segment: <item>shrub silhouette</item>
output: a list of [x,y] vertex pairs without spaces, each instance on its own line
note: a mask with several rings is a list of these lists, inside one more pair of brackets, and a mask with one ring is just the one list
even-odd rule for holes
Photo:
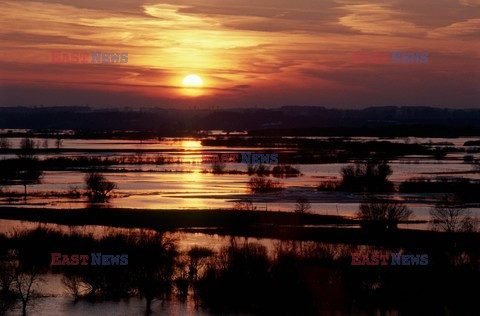
[[85,180],[87,193],[93,201],[104,201],[108,199],[113,190],[117,188],[116,184],[107,180],[103,174],[96,172],[90,172],[85,176]]
[[[477,234],[460,234],[458,239],[445,238],[416,241],[389,247],[362,244],[358,246],[346,244],[283,240],[276,241],[270,252],[262,245],[250,243],[245,239],[232,238],[229,245],[216,252],[204,247],[195,247],[185,251],[180,259],[175,240],[167,237],[164,233],[147,230],[111,234],[98,239],[90,235],[75,233],[68,234],[42,228],[6,236],[0,235],[0,280],[9,283],[12,277],[8,275],[9,268],[21,266],[26,278],[30,276],[29,267],[38,267],[43,274],[49,269],[54,273],[62,273],[83,289],[94,287],[92,300],[106,300],[137,296],[147,299],[147,312],[154,299],[169,299],[170,293],[184,289],[188,295],[189,286],[198,291],[199,304],[217,314],[242,313],[261,315],[337,315],[387,313],[393,309],[400,314],[435,314],[470,315],[475,314],[477,292],[471,290],[480,281],[478,238]],[[350,253],[375,254],[388,254],[399,251],[399,247],[407,253],[429,254],[429,265],[419,267],[363,266],[352,266]],[[129,264],[125,266],[50,266],[50,252],[60,252],[64,254],[98,252],[114,254],[129,253]],[[6,298],[0,290],[0,308],[8,309]],[[10,286],[11,293],[18,295],[16,286]],[[182,276],[181,283],[176,282],[175,276]],[[85,292],[79,291],[79,298],[85,297]],[[433,236],[446,235],[438,232]]]
[[262,164],[256,166],[251,164],[249,164],[247,170],[248,175],[253,175],[255,174],[259,176],[266,176],[270,175],[271,171],[268,167]]
[[133,274],[132,278],[137,292],[139,296],[146,299],[146,314],[151,313],[151,304],[154,299],[160,299],[165,300],[170,298],[173,288],[175,269],[178,255],[179,255],[175,241],[166,237],[162,232],[144,232],[133,237],[132,247],[130,252],[134,254],[130,265],[129,260],[129,266]]
[[388,178],[392,173],[391,167],[385,163],[370,162],[354,165],[350,165],[341,169],[342,181],[339,188],[341,190],[349,191],[374,192],[388,192],[393,191],[393,183],[388,180]]
[[294,210],[294,212],[299,213],[308,213],[311,209],[311,205],[309,200],[304,198],[299,198],[301,199],[297,199],[296,204]]
[[462,202],[462,201],[453,196],[446,196],[439,200],[434,207],[430,209],[431,223],[434,229],[442,230],[448,232],[473,231],[475,230],[476,222],[470,217],[471,213]]
[[280,182],[270,180],[263,177],[256,177],[256,176],[249,179],[248,185],[250,189],[253,193],[266,192],[279,190],[283,189],[283,188]]
[[301,171],[296,168],[289,165],[277,165],[279,166],[275,166],[272,170],[272,175],[275,177],[296,177],[300,175],[301,175]]
[[356,215],[357,219],[363,220],[362,226],[371,229],[397,229],[397,224],[401,221],[406,221],[412,216],[413,212],[401,203],[389,201],[375,201],[373,202],[365,202],[360,205],[360,208]]
[[243,201],[235,202],[232,209],[234,210],[241,211],[253,211],[257,210],[257,206],[254,205],[252,200],[246,200],[248,201]]
[[25,200],[27,197],[27,186],[41,183],[41,177],[43,176],[43,172],[41,166],[41,164],[36,157],[29,158],[23,157],[24,158],[12,159],[7,159],[0,161],[0,184],[7,185],[14,185],[16,184],[24,186],[24,194]]

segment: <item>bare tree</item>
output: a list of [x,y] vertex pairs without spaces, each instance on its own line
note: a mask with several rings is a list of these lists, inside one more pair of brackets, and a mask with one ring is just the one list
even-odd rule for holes
[[43,174],[40,162],[35,158],[21,158],[17,159],[7,159],[0,161],[0,186],[5,185],[14,185],[12,184],[21,185],[24,187],[24,198],[27,199],[27,186],[29,185],[41,183],[41,178]]
[[18,178],[20,182],[24,187],[24,198],[27,199],[27,185],[37,184],[41,183],[41,178],[44,172],[40,168],[40,166],[37,159],[27,159],[23,161],[22,168],[18,172]]
[[16,276],[16,258],[9,252],[0,257],[0,315],[5,315],[9,309],[13,307],[17,299],[16,294],[14,291],[14,283]]
[[174,280],[174,272],[175,264],[178,253],[175,241],[166,237],[162,232],[148,232],[144,231],[131,238],[135,243],[135,247],[148,253],[149,260],[142,262],[132,262],[132,269],[134,275],[132,277],[136,286],[138,295],[146,300],[146,315],[152,314],[152,302],[156,299],[160,299],[165,300],[170,294]]
[[471,231],[475,230],[476,222],[470,217],[471,213],[460,200],[455,197],[449,196],[444,196],[430,211],[431,223],[434,229],[442,230],[448,232]]
[[476,172],[480,172],[480,160],[475,160],[473,164],[473,171]]
[[360,208],[356,215],[357,218],[364,221],[363,226],[373,228],[381,228],[396,229],[399,222],[408,220],[412,216],[413,212],[403,204],[395,201],[376,201],[374,202],[365,202],[360,205]]
[[273,181],[264,177],[259,177],[253,176],[255,177],[251,177],[248,183],[249,189],[254,193],[266,192],[279,190],[283,189],[283,187],[281,183],[277,181]]
[[189,259],[188,264],[188,276],[189,280],[193,287],[194,295],[195,300],[198,300],[198,296],[199,278],[201,274],[205,269],[207,265],[208,260],[215,254],[212,249],[205,247],[193,246],[187,253]]
[[311,205],[309,200],[305,198],[299,198],[301,199],[297,199],[296,204],[294,210],[297,213],[308,213],[311,209]]
[[17,153],[18,158],[23,159],[33,159],[36,153],[35,141],[29,138],[25,138],[21,140],[20,144],[20,148],[18,154]]
[[17,270],[16,276],[14,281],[17,293],[22,304],[22,316],[27,316],[26,310],[27,306],[32,300],[35,296],[34,288],[34,284],[41,280],[40,279],[37,267],[33,266],[28,269],[24,269],[20,267]]
[[103,174],[96,172],[89,172],[85,177],[86,189],[88,193],[92,200],[99,201],[103,201],[109,198],[112,191],[117,188],[116,184],[107,180]]
[[9,138],[0,138],[0,150],[7,150],[11,148],[11,144],[8,139]]
[[74,298],[74,301],[77,302],[82,295],[83,294],[84,294],[81,289],[85,286],[82,281],[82,277],[75,275],[66,275],[62,278],[62,282],[70,294],[72,294]]
[[55,147],[58,151],[59,150],[63,147],[63,142],[61,138],[59,136],[55,141]]
[[40,164],[38,160],[35,156],[37,153],[36,142],[29,138],[25,138],[21,140],[19,152],[17,154],[18,158],[18,163],[15,168],[14,177],[16,181],[21,183],[24,187],[24,197],[26,201],[27,195],[27,185],[36,184],[40,183],[40,180],[43,174],[43,172],[40,167]]
[[235,202],[233,206],[233,210],[242,211],[253,211],[257,210],[257,208],[253,203],[253,201],[249,200],[247,201],[239,202]]

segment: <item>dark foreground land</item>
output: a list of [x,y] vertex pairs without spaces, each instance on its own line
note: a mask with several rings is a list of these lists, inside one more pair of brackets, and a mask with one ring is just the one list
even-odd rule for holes
[[83,225],[95,225],[128,228],[142,228],[160,231],[175,231],[180,230],[228,236],[266,238],[296,241],[307,241],[392,247],[406,247],[422,250],[436,249],[452,242],[452,241],[467,248],[480,249],[480,233],[464,233],[448,234],[443,232],[406,229],[384,230],[369,230],[356,228],[363,222],[339,216],[280,212],[253,211],[219,210],[168,210],[108,209],[84,209],[70,210],[48,209],[37,209],[8,207],[0,209],[0,218],[45,223],[76,226]]
[[227,228],[266,225],[287,225],[296,226],[301,225],[352,224],[356,221],[339,216],[308,214],[300,214],[284,212],[252,211],[224,210],[151,210],[116,208],[96,209],[98,208],[76,209],[70,210],[62,209],[28,208],[5,207],[0,209],[0,218],[9,219],[25,220],[37,222],[45,222],[69,225],[97,225],[132,228],[145,228],[161,230],[172,230],[182,228],[188,228],[201,227],[205,228],[220,227]]
[[[0,235],[0,270],[2,279],[0,295],[0,314],[14,308],[15,304],[27,306],[31,303],[23,290],[30,280],[34,283],[42,283],[40,276],[51,274],[62,274],[64,287],[71,295],[72,301],[87,300],[93,302],[116,300],[137,296],[145,301],[145,309],[138,314],[151,312],[153,300],[191,300],[214,314],[225,315],[240,313],[253,315],[478,315],[477,288],[480,281],[480,233],[448,233],[409,230],[369,231],[364,229],[348,227],[357,222],[342,217],[291,213],[248,211],[181,211],[164,211],[117,209],[86,209],[82,210],[26,209],[9,207],[0,209],[0,218],[73,225],[103,225],[107,226],[149,228],[135,234],[113,233],[97,239],[90,235],[76,232],[67,233],[43,227],[27,231],[16,232],[8,236]],[[51,266],[51,253],[74,254],[100,253],[128,254],[128,266]],[[164,231],[191,230],[232,236],[230,244],[218,250],[195,246],[186,251],[180,251],[176,241],[168,237]],[[352,265],[352,253],[388,255],[398,253],[428,256],[428,265]],[[248,240],[250,236],[278,239],[272,255],[267,251],[266,247]],[[329,227],[314,225],[337,225]]]

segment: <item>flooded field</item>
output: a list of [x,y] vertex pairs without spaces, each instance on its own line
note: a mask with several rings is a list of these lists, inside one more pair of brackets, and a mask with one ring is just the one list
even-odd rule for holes
[[[32,315],[59,315],[59,316],[92,314],[97,315],[142,315],[146,300],[135,297],[131,297],[117,300],[95,301],[82,300],[76,301],[65,284],[65,276],[59,273],[53,273],[53,271],[47,271],[40,275],[37,282],[35,282],[33,290],[36,296],[32,304],[28,306],[28,312]],[[292,247],[292,242],[275,239],[234,237],[177,231],[165,233],[165,237],[172,240],[176,243],[178,251],[186,254],[193,247],[209,248],[217,254],[223,249],[233,245],[260,245],[266,248],[267,254],[270,258],[275,258],[278,250]],[[17,234],[29,233],[36,229],[40,229],[46,232],[60,232],[69,236],[74,235],[78,236],[91,237],[97,240],[111,236],[127,236],[144,233],[155,233],[147,229],[134,229],[118,228],[95,225],[79,226],[69,226],[53,224],[43,224],[14,220],[0,220],[0,234],[11,238]],[[181,316],[187,315],[206,316],[218,314],[196,305],[194,299],[180,300],[174,297],[166,301],[155,300],[152,304],[153,312],[149,315],[166,315]],[[356,246],[357,251],[372,251],[382,248],[370,246]],[[329,244],[321,243],[322,246],[336,248],[346,246],[339,244]],[[310,242],[302,242],[302,247],[313,246],[320,243]],[[10,316],[20,312],[20,306],[16,306],[11,311]]]
[[[249,200],[258,210],[279,211],[292,211],[296,200],[300,198],[307,198],[312,206],[312,213],[352,216],[363,198],[361,194],[342,192],[324,192],[316,190],[320,182],[340,180],[340,169],[355,161],[337,163],[294,163],[290,165],[302,173],[295,177],[270,178],[281,183],[285,190],[253,195],[247,185],[250,177],[247,173],[248,165],[240,163],[226,163],[226,173],[216,174],[209,172],[211,165],[202,163],[202,153],[277,152],[281,158],[283,154],[294,152],[298,148],[275,144],[270,147],[248,147],[204,146],[201,139],[181,138],[170,138],[159,140],[145,140],[63,139],[58,151],[48,153],[58,139],[52,138],[33,138],[38,147],[45,149],[37,154],[38,159],[59,158],[98,157],[102,159],[126,159],[146,161],[161,158],[163,163],[134,163],[110,164],[104,171],[105,176],[117,185],[114,197],[105,205],[118,208],[167,209],[220,209],[231,208],[235,202]],[[427,178],[450,177],[473,179],[480,179],[480,173],[472,173],[472,166],[464,157],[468,154],[474,160],[480,158],[478,153],[467,153],[473,148],[463,146],[468,141],[475,141],[477,138],[408,138],[380,139],[369,137],[355,137],[348,140],[360,142],[383,141],[400,144],[419,144],[432,148],[446,148],[455,149],[439,159],[423,155],[408,155],[390,160],[389,164],[393,172],[389,179],[396,185],[411,178],[423,177]],[[45,171],[40,184],[28,186],[29,197],[26,202],[23,198],[0,198],[1,205],[13,205],[25,207],[82,208],[89,204],[85,197],[60,197],[50,193],[84,189],[84,170],[71,170]],[[414,212],[415,220],[428,220],[428,212],[437,194],[407,194],[394,192],[388,197],[406,202]],[[23,185],[10,185],[3,190],[23,192]],[[7,138],[13,148],[19,147],[21,138]],[[301,139],[330,140],[325,137],[303,137]],[[13,153],[0,155],[2,159],[16,157]],[[472,205],[473,215],[479,215],[479,207]]]

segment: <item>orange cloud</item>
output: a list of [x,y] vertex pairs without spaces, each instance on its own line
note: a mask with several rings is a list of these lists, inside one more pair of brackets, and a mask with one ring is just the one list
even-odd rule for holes
[[[108,0],[86,1],[77,0],[11,1],[0,0],[0,17],[1,63],[0,82],[3,86],[14,85],[35,91],[40,84],[43,89],[80,89],[94,103],[100,92],[109,95],[113,103],[126,101],[125,92],[152,105],[157,100],[173,104],[191,102],[181,92],[181,80],[186,74],[195,73],[205,79],[204,94],[196,101],[205,104],[225,103],[248,106],[259,102],[266,105],[280,103],[336,104],[354,106],[378,100],[383,104],[392,104],[402,99],[395,82],[414,78],[431,92],[452,82],[464,82],[458,76],[462,72],[471,78],[463,88],[474,104],[478,97],[474,83],[478,75],[478,40],[479,19],[474,17],[476,0],[451,1],[442,5],[433,0],[426,0],[420,4],[414,1],[370,1],[360,4],[356,1],[340,0],[315,1],[311,0],[288,1],[276,0],[255,1],[213,0],[168,0],[144,1]],[[389,52],[393,50],[430,52],[430,65],[409,69],[350,64],[352,51]],[[50,63],[52,50],[71,52],[89,52],[93,50],[129,53],[129,64],[93,65],[54,65]],[[25,97],[8,92],[0,104],[15,102]],[[47,99],[43,94],[27,93],[33,101]],[[457,96],[453,93],[442,98],[447,102],[455,100]],[[436,77],[438,73],[450,73],[450,77]],[[424,100],[422,92],[417,90],[418,98]],[[437,11],[430,10],[430,6],[436,6]]]

